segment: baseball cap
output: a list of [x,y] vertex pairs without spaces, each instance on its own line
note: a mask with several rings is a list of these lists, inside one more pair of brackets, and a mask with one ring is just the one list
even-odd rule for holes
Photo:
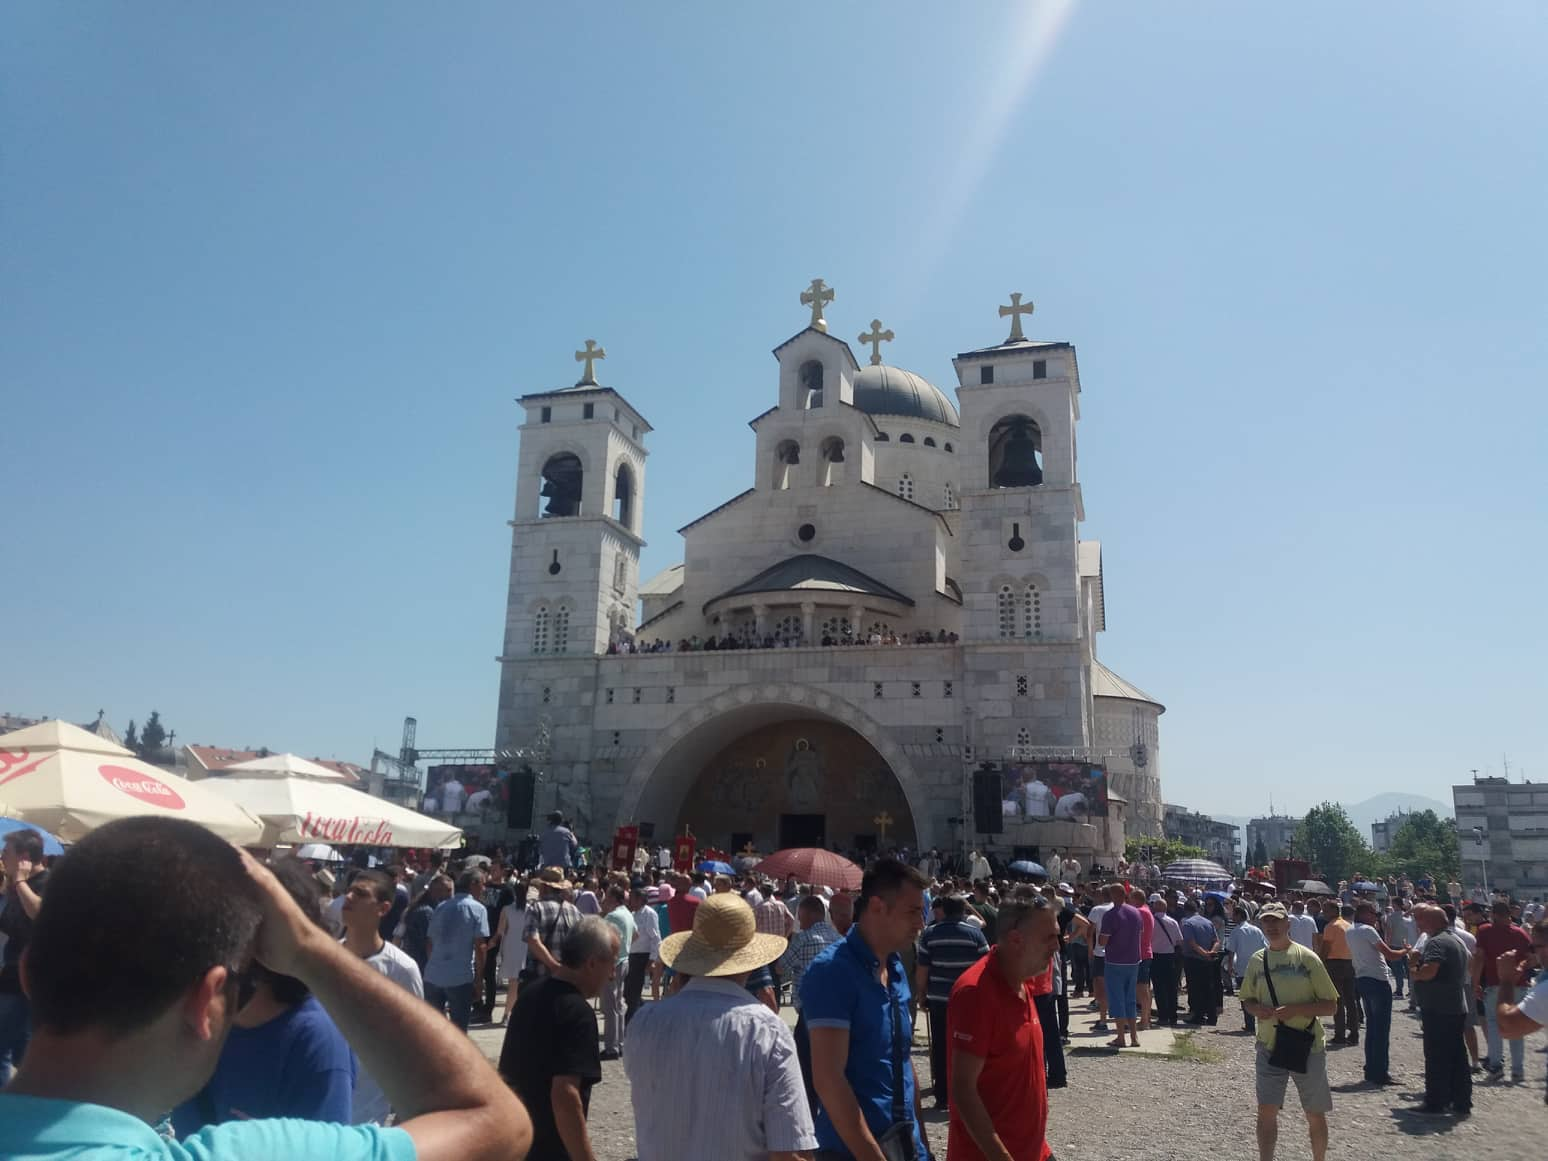
[[1258,919],[1270,918],[1288,919],[1288,914],[1283,904],[1278,902],[1267,902],[1258,910]]

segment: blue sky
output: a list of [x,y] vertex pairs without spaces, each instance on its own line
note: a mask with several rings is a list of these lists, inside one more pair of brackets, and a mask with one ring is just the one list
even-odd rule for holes
[[266,746],[364,761],[415,713],[422,745],[477,746],[492,739],[520,394],[574,382],[573,350],[588,336],[607,346],[603,375],[656,425],[645,491],[646,575],[678,559],[677,528],[752,481],[750,419],[775,401],[773,347],[805,324],[796,294],[816,275],[838,289],[829,318],[846,339],[878,316],[898,334],[887,359],[950,386],[952,354],[1003,337],[995,307],[1014,289],[1038,303],[1029,333],[1079,345],[1086,535],[1105,544],[1108,663],[1166,703],[1161,759],[1167,800],[1235,814],[1404,789],[1441,798],[1470,767],[1548,777],[1542,679],[1548,258],[1548,11],[1541,6],[889,4],[698,5],[13,3],[0,42],[0,333],[6,552],[0,710],[128,722],[156,706],[183,741]]

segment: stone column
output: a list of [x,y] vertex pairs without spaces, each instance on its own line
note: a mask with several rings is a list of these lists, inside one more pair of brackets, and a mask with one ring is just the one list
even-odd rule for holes
[[849,609],[848,614],[851,621],[854,636],[857,641],[865,641],[867,637],[865,625],[866,612],[863,605],[856,605]]
[[800,606],[802,615],[803,633],[803,645],[813,645],[817,639],[814,629],[816,606],[813,602],[803,602]]
[[767,619],[768,607],[764,604],[753,604],[753,610],[756,636],[760,645],[768,631]]

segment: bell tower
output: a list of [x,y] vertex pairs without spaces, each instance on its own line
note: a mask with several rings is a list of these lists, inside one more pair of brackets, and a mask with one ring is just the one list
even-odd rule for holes
[[959,354],[953,361],[959,379],[962,561],[957,575],[963,592],[965,643],[978,657],[972,668],[1010,694],[1009,717],[981,721],[981,745],[991,752],[1005,752],[1020,739],[1047,746],[1088,746],[1090,631],[1082,611],[1078,526],[1084,515],[1076,469],[1075,436],[1080,388],[1074,348],[1068,343],[1030,340],[1023,334],[1022,321],[1034,308],[1015,293],[998,314],[1011,320],[1008,338],[1000,344]]
[[635,625],[641,533],[647,422],[615,389],[599,384],[594,367],[606,354],[592,339],[574,357],[585,366],[580,380],[572,387],[524,395],[518,399],[526,415],[521,428],[506,622],[502,658],[509,681],[513,664],[568,655],[595,655],[606,651],[610,641],[632,632]]

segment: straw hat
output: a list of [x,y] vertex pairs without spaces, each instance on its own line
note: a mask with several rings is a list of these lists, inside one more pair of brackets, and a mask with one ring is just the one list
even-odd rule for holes
[[573,885],[565,876],[563,869],[556,866],[543,868],[535,878],[539,886],[552,889],[567,890],[572,889]]
[[701,902],[695,911],[692,931],[671,934],[662,941],[659,952],[661,962],[678,972],[693,976],[714,977],[736,975],[766,965],[780,956],[788,945],[786,938],[777,934],[758,934],[753,909],[741,898],[733,894],[715,894]]

